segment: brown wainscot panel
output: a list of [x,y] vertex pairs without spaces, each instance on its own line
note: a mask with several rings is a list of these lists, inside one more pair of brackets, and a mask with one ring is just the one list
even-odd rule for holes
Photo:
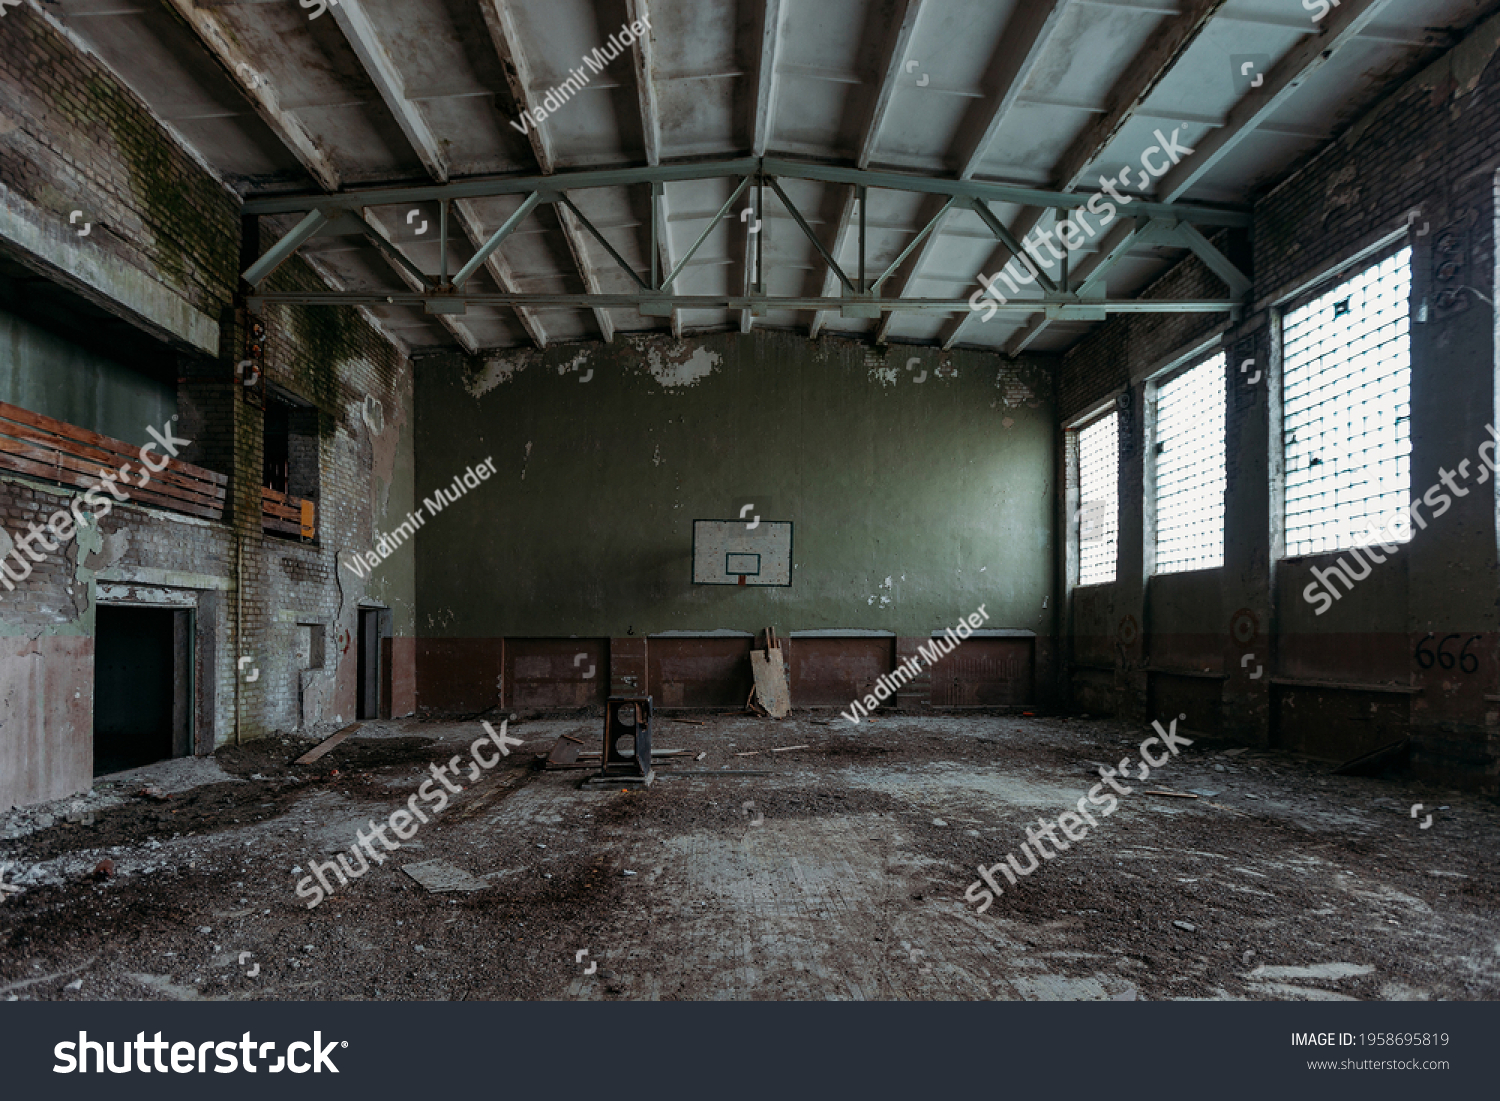
[[1029,634],[998,637],[973,635],[933,666],[931,673],[931,697],[933,705],[939,707],[966,707],[1028,704],[1032,702],[1034,673],[1034,635]]
[[821,635],[810,637],[793,633],[787,644],[791,672],[790,687],[794,706],[847,708],[851,702],[873,691],[878,679],[894,669],[897,638],[893,636],[841,636]]
[[506,706],[517,708],[569,708],[602,705],[607,698],[609,685],[608,639],[558,638],[507,638],[505,648]]
[[721,708],[744,708],[753,682],[750,658],[753,636],[746,635],[650,636],[648,644],[648,679],[655,704],[660,707]]

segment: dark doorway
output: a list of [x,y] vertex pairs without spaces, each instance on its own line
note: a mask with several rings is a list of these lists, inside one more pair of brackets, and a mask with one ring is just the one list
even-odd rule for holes
[[96,610],[94,711],[94,776],[98,776],[192,753],[191,697],[192,612],[182,610],[99,605]]
[[392,613],[387,609],[363,609],[359,609],[359,625],[357,655],[357,719],[390,718],[392,672],[390,639],[392,632]]

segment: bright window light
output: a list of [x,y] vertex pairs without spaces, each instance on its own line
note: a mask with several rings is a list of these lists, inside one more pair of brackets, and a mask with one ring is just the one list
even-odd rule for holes
[[1409,310],[1411,249],[1407,248],[1345,281],[1324,295],[1286,314],[1284,321],[1285,554],[1293,557],[1367,545],[1377,530],[1398,514],[1385,541],[1410,539],[1406,512],[1410,487],[1410,403]]
[[1118,416],[1112,412],[1078,431],[1078,477],[1080,505],[1078,519],[1079,557],[1079,585],[1089,585],[1114,582],[1116,574],[1118,519]]
[[1225,475],[1225,355],[1220,353],[1201,364],[1183,372],[1158,387],[1156,425],[1156,573],[1168,573],[1222,567]]

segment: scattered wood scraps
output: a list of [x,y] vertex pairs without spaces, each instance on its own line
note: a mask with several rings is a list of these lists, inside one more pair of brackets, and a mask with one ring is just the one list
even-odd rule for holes
[[363,724],[354,723],[337,732],[294,761],[294,764],[303,765],[315,762],[345,740]]
[[775,719],[785,718],[790,713],[790,696],[786,680],[783,655],[773,628],[767,627],[766,632],[766,650],[760,651],[751,649],[751,657],[754,686],[748,706],[764,713]]
[[1199,795],[1165,790],[1148,790],[1143,793],[1149,795],[1188,799],[1196,800],[1200,798]]

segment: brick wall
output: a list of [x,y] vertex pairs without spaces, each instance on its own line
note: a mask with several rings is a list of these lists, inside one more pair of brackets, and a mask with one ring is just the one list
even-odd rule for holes
[[[1411,485],[1414,497],[1477,449],[1496,410],[1493,297],[1495,172],[1500,163],[1499,75],[1490,63],[1500,38],[1500,21],[1490,19],[1434,63],[1395,89],[1298,170],[1276,183],[1253,204],[1253,290],[1245,316],[1221,337],[1227,351],[1225,564],[1204,582],[1195,574],[1144,578],[1151,503],[1141,488],[1149,477],[1147,371],[1209,337],[1226,319],[1204,315],[1128,317],[1106,323],[1065,355],[1058,382],[1058,411],[1065,424],[1131,384],[1135,418],[1121,465],[1121,541],[1116,584],[1068,594],[1072,697],[1097,708],[1102,685],[1117,712],[1143,721],[1183,673],[1162,667],[1192,649],[1194,671],[1215,670],[1214,702],[1199,704],[1198,726],[1319,755],[1321,715],[1381,710],[1396,700],[1410,725],[1412,762],[1426,776],[1493,790],[1500,784],[1500,717],[1485,696],[1500,693],[1500,635],[1493,595],[1497,580],[1493,483],[1457,502],[1450,516],[1417,538],[1322,621],[1308,614],[1299,595],[1309,570],[1336,556],[1286,560],[1279,555],[1280,381],[1276,330],[1281,306],[1343,263],[1396,240],[1416,210],[1406,238],[1413,247]],[[1481,668],[1465,678],[1419,667],[1411,652],[1428,633],[1480,635]],[[1223,293],[1197,260],[1188,259],[1155,284],[1152,295]],[[1120,635],[1128,618],[1144,627],[1133,642]],[[1238,366],[1248,358],[1264,376],[1257,385]],[[1113,685],[1098,657],[1113,651]],[[1335,746],[1348,731],[1329,731],[1325,742]],[[1459,253],[1460,271],[1443,269]]]
[[[113,77],[96,57],[78,50],[32,9],[10,8],[0,20],[0,113],[18,128],[1,137],[0,184],[73,230],[89,225],[87,244],[148,272],[204,312],[216,317],[234,289],[239,237],[238,198],[168,137],[143,103]],[[69,221],[73,210],[84,212],[75,224]]]
[[[311,406],[297,417],[311,432],[298,454],[299,471],[318,462],[318,539],[311,545],[261,532],[263,410],[247,401],[233,371],[243,349],[244,312],[236,296],[242,240],[238,198],[188,154],[126,87],[28,7],[0,17],[0,114],[17,128],[0,136],[0,178],[8,209],[31,221],[0,226],[0,250],[154,334],[178,364],[178,436],[190,439],[180,458],[229,476],[225,517],[212,522],[123,503],[43,562],[0,603],[0,809],[88,788],[91,768],[94,608],[99,584],[118,601],[196,600],[200,638],[200,748],[298,727],[327,730],[354,716],[357,608],[399,601],[395,712],[412,710],[410,563],[392,562],[367,582],[335,566],[336,551],[369,548],[387,513],[410,508],[397,472],[410,469],[411,374],[405,354],[353,309],[280,307],[267,311],[266,381]],[[76,493],[0,472],[0,528],[24,532],[26,520],[66,507]],[[328,642],[325,670],[309,675],[296,655],[307,624],[323,626]],[[308,265],[294,259],[273,277],[271,289],[326,289]],[[141,306],[182,301],[196,314],[198,329],[175,331]],[[85,253],[93,283],[72,277],[70,249]],[[69,211],[82,209],[91,231],[82,239],[68,229]],[[42,225],[41,238],[21,233],[29,225]],[[379,416],[368,416],[367,402],[379,402]]]

